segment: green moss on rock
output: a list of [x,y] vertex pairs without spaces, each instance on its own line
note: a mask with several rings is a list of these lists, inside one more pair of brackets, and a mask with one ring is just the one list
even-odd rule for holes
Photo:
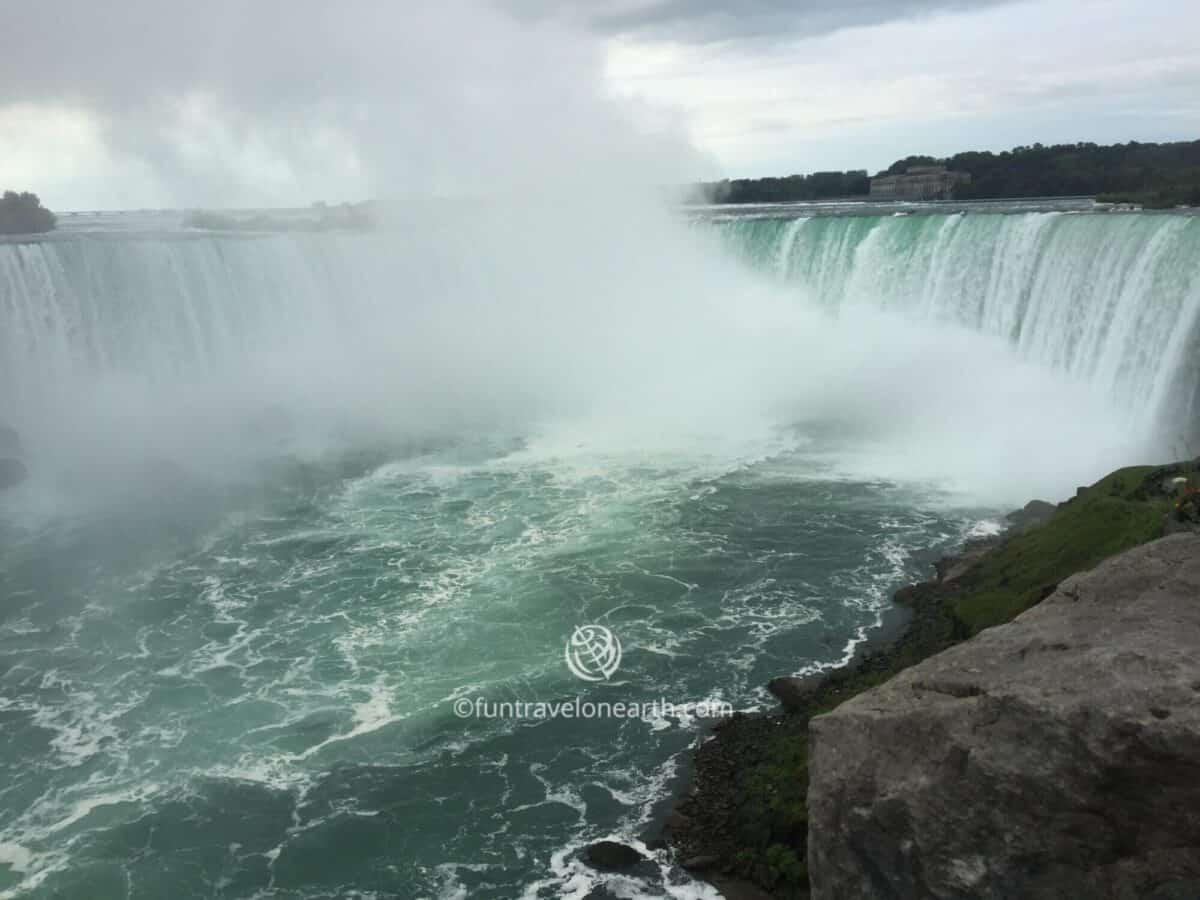
[[1008,536],[951,582],[930,582],[899,591],[896,598],[914,613],[903,633],[887,649],[863,656],[850,666],[830,672],[803,710],[787,715],[738,717],[698,751],[696,765],[697,794],[679,807],[695,824],[688,832],[672,834],[672,843],[689,854],[711,854],[725,860],[724,871],[752,881],[778,897],[807,897],[808,720],[985,628],[1008,621],[1046,598],[1065,577],[1093,567],[1107,557],[1162,536],[1164,518],[1173,506],[1160,484],[1169,468],[1133,467],[1116,471],[1064,503],[1047,522]]
[[1161,536],[1163,517],[1171,508],[1167,497],[1146,492],[1145,479],[1156,470],[1152,467],[1129,467],[1112,473],[1065,504],[1049,522],[1013,537],[973,565],[959,582],[961,591],[950,602],[952,613],[972,635],[985,628],[1007,622],[1048,596],[1061,580],[1077,572],[1089,569],[1108,557]]

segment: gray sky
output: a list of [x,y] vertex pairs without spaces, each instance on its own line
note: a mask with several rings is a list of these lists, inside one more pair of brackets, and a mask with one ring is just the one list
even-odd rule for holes
[[312,0],[195,3],[176,0],[43,0],[37,4],[0,0],[6,52],[0,55],[0,186],[35,190],[57,209],[175,205],[282,205],[412,191],[417,185],[466,194],[498,181],[514,189],[537,178],[577,178],[587,171],[668,180],[852,168],[880,169],[903,155],[1066,141],[1182,140],[1200,138],[1200,5],[1192,0],[849,0],[834,4],[797,0],[444,0],[434,6],[350,0],[336,5]]

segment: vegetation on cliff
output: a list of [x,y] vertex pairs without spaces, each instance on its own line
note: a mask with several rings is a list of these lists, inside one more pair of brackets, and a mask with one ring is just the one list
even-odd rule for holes
[[1187,518],[1189,491],[1179,500],[1168,495],[1165,482],[1181,473],[1194,478],[1192,466],[1134,467],[1116,471],[1058,507],[1046,523],[1014,531],[964,566],[962,559],[940,566],[940,579],[901,590],[895,598],[913,613],[903,633],[886,649],[864,655],[853,664],[813,680],[796,712],[782,715],[737,717],[720,727],[717,737],[697,750],[693,793],[679,803],[675,826],[666,830],[681,858],[721,859],[712,870],[751,881],[779,897],[807,897],[808,771],[808,720],[903,670],[991,626],[1008,621],[1043,600],[1066,577],[1092,567],[1108,557],[1161,536],[1168,517]]
[[[917,155],[898,160],[880,174],[903,174],[911,166],[941,165],[972,175],[970,183],[956,187],[955,199],[986,199],[1049,196],[1092,196],[1104,201],[1134,202],[1149,207],[1170,207],[1178,205],[1200,205],[1200,140],[1188,142],[1098,145],[1094,143],[1020,146],[1006,152],[966,151],[945,158]],[[869,193],[869,180],[865,171],[819,173],[781,178],[743,179],[697,185],[702,195],[717,203],[771,202],[865,196]]]
[[888,175],[902,173],[910,166],[936,164],[971,174],[971,183],[956,187],[955,197],[959,199],[1050,196],[1141,197],[1148,200],[1160,196],[1163,203],[1176,199],[1181,203],[1200,201],[1200,141],[1165,143],[1141,143],[1133,141],[1126,144],[1102,145],[1083,143],[1046,146],[1038,143],[999,153],[970,151],[939,159],[927,156],[914,156],[895,162],[887,171]]
[[56,227],[56,216],[42,205],[37,195],[29,192],[19,193],[9,190],[0,197],[0,234],[23,234],[48,232]]
[[866,195],[869,190],[869,178],[866,169],[841,172],[832,171],[755,179],[725,180],[697,185],[695,191],[697,198],[704,202],[739,204],[770,202],[803,201]]

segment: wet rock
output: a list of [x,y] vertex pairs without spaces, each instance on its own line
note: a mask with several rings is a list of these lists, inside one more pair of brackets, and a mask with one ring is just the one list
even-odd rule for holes
[[697,871],[718,868],[722,862],[717,855],[698,855],[684,860],[679,864],[682,868],[692,871]]
[[621,870],[634,866],[645,858],[639,851],[625,844],[613,841],[605,840],[590,844],[585,851],[584,858],[587,863],[594,868],[602,870]]
[[802,712],[818,692],[825,680],[822,674],[797,677],[793,676],[782,676],[771,679],[768,685],[768,691],[780,701],[785,711],[790,712]]
[[1181,533],[1200,533],[1200,520],[1196,521],[1192,521],[1180,518],[1175,512],[1164,514],[1163,521],[1163,527],[1164,535],[1171,535]]
[[1044,523],[1054,516],[1058,509],[1057,505],[1041,500],[1032,500],[1021,509],[1009,513],[1005,518],[1013,529],[1023,531]]
[[688,830],[692,825],[692,821],[690,817],[678,811],[673,811],[668,815],[663,827],[665,832],[682,832]]
[[[1003,542],[1005,536],[998,534],[974,538],[967,540],[958,554],[943,557],[934,563],[937,585],[951,585],[969,571],[973,565]],[[898,593],[897,600],[901,599]]]
[[810,722],[809,869],[813,898],[1094,898],[1175,897],[1200,880],[1200,654],[1200,535],[1174,535],[1126,552],[1062,582],[1048,598],[1007,625],[994,627],[909,669]]
[[1147,896],[1146,900],[1195,900],[1200,897],[1200,879],[1194,880],[1174,880],[1159,885],[1152,893]]
[[706,877],[718,889],[725,900],[774,900],[774,896],[751,883],[740,879],[714,874],[705,873]]

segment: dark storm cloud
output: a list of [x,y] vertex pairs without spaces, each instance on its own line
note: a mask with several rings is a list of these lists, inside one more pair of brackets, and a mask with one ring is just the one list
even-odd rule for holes
[[965,11],[998,6],[1016,0],[842,0],[832,3],[821,0],[586,0],[572,4],[570,13],[565,13],[557,0],[498,0],[499,5],[527,18],[570,16],[582,20],[601,32],[641,34],[657,38],[704,42],[732,39],[791,39],[817,36],[848,27],[874,25],[946,11]]

